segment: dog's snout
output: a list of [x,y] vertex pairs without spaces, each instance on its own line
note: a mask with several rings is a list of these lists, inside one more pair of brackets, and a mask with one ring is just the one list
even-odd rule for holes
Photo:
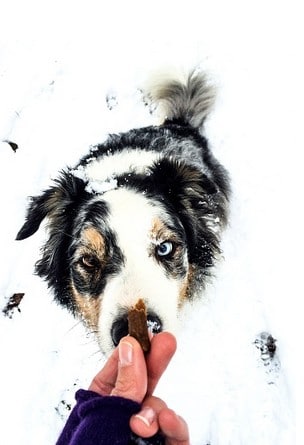
[[[124,336],[128,335],[128,319],[127,315],[124,315],[114,321],[111,330],[111,337],[114,345],[117,346],[119,342]],[[150,332],[154,334],[160,333],[163,329],[162,323],[160,319],[156,314],[152,313],[148,313],[147,318],[147,326]]]

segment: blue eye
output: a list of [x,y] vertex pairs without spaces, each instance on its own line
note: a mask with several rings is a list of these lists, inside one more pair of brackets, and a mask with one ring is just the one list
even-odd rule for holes
[[173,249],[173,243],[169,241],[166,241],[160,244],[156,247],[156,252],[158,256],[163,256],[161,257],[167,256],[172,253]]

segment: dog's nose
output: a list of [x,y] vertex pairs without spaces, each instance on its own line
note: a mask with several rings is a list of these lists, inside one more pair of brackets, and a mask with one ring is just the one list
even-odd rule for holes
[[[116,347],[118,345],[120,340],[125,336],[128,335],[128,319],[127,315],[124,315],[114,321],[111,330],[111,335],[113,343]],[[156,314],[152,313],[148,313],[147,318],[147,326],[150,331],[154,334],[160,333],[162,330],[162,323],[160,319]]]
[[113,343],[116,347],[119,343],[120,339],[127,335],[128,335],[128,320],[127,315],[124,316],[119,318],[113,322],[111,330],[111,335]]

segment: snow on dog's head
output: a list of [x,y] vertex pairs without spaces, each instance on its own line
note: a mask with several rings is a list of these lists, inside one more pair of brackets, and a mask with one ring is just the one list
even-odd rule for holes
[[53,186],[31,201],[25,223],[17,235],[17,239],[24,239],[37,231],[43,219],[47,218],[48,238],[42,250],[42,256],[36,265],[36,271],[54,291],[56,300],[81,317],[97,335],[102,350],[108,354],[128,331],[127,313],[140,297],[145,302],[149,324],[155,333],[165,330],[176,331],[179,311],[185,302],[192,298],[204,287],[205,279],[220,249],[220,233],[227,220],[227,208],[229,192],[229,181],[226,171],[211,154],[206,140],[197,128],[205,119],[210,97],[204,78],[191,74],[184,85],[174,82],[159,90],[158,99],[167,102],[167,118],[161,126],[135,129],[118,135],[111,135],[104,143],[92,148],[74,169],[63,171]]

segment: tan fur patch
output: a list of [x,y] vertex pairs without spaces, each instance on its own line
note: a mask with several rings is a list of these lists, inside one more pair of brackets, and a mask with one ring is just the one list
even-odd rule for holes
[[194,274],[194,268],[191,264],[190,266],[187,275],[184,280],[179,294],[179,300],[178,304],[180,308],[184,305],[189,298],[189,296],[191,293],[191,288],[193,280]]
[[104,239],[103,238],[97,230],[92,227],[89,227],[84,230],[83,234],[83,238],[87,246],[100,255],[101,253],[102,255],[105,249]]
[[98,329],[98,323],[101,303],[100,298],[94,298],[81,295],[75,288],[73,284],[71,286],[73,295],[79,314],[85,322],[89,328],[91,328],[96,333]]
[[151,232],[152,238],[156,238],[165,240],[167,239],[171,239],[173,235],[174,234],[170,231],[168,229],[160,219],[156,218],[155,218],[153,222]]

